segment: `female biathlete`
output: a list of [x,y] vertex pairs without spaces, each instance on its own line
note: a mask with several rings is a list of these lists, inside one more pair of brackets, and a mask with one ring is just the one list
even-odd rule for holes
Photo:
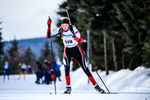
[[[70,73],[70,62],[72,57],[76,60],[83,70],[88,77],[91,82],[94,86],[94,87],[97,91],[101,93],[105,93],[105,91],[101,88],[99,86],[94,79],[92,75],[87,67],[85,63],[85,60],[84,55],[79,44],[78,43],[83,41],[83,38],[81,38],[81,35],[77,29],[74,25],[70,25],[70,21],[68,17],[63,17],[61,20],[61,27],[56,30],[55,31],[51,33],[50,30],[51,32],[50,28],[51,24],[51,20],[50,18],[47,22],[48,26],[47,33],[47,38],[50,38],[55,36],[60,35],[63,40],[64,47],[64,51],[63,55],[65,60],[65,70],[66,86],[66,91],[63,92],[66,94],[70,94],[71,92]],[[72,31],[73,29],[74,33],[73,35]]]

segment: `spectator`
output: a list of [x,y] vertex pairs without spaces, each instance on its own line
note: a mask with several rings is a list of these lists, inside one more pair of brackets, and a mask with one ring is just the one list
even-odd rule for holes
[[11,65],[7,62],[9,61],[5,61],[5,64],[1,67],[4,67],[4,76],[3,81],[5,81],[5,77],[7,73],[8,79],[9,81],[9,68]]
[[45,62],[44,67],[44,77],[45,79],[44,80],[46,84],[49,84],[50,82],[50,67],[47,60],[44,60],[44,64]]
[[32,66],[29,64],[27,65],[28,69],[28,74],[32,74]]
[[27,67],[24,61],[21,66],[21,70],[19,74],[19,78],[18,78],[19,80],[22,74],[24,75],[24,81],[25,79],[26,69]]
[[55,82],[58,77],[59,81],[61,81],[60,76],[61,76],[61,72],[60,69],[61,65],[58,65],[56,61],[52,61],[54,62],[51,62],[51,66],[52,66],[55,72]]
[[35,83],[40,84],[40,78],[42,81],[42,83],[44,83],[43,78],[42,80],[43,74],[43,70],[42,66],[38,61],[35,66],[35,70],[36,76],[37,77]]

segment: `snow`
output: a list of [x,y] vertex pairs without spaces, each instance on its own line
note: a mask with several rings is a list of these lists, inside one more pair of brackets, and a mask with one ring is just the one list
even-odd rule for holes
[[[98,72],[101,77],[110,91],[113,92],[120,92],[120,94],[100,94],[94,90],[93,86],[90,82],[88,85],[88,80],[82,69],[80,68],[73,72],[71,72],[71,78],[72,92],[69,96],[69,94],[63,95],[62,93],[64,92],[65,88],[64,66],[61,66],[61,71],[62,75],[61,77],[62,81],[61,82],[57,80],[56,83],[57,94],[55,95],[54,87],[53,83],[48,85],[44,84],[39,84],[41,85],[35,84],[36,77],[35,74],[27,74],[25,80],[24,79],[22,75],[20,80],[16,79],[20,76],[18,75],[10,75],[10,80],[7,80],[7,76],[5,81],[3,81],[3,77],[1,74],[0,79],[0,100],[150,100],[150,68],[145,68],[141,66],[136,69],[132,71],[128,69],[124,69],[117,72],[112,71],[111,70],[109,75],[105,75],[105,71],[103,71],[99,70]],[[100,86],[107,91],[107,90],[101,81],[96,73],[97,72],[92,72],[93,75],[95,79]],[[52,95],[50,94],[48,93],[52,93]]]

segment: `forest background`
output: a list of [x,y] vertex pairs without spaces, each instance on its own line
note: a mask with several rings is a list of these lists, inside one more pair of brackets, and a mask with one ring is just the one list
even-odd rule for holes
[[[69,13],[72,24],[76,26],[85,40],[87,39],[87,29],[90,33],[90,60],[94,67],[92,67],[93,70],[97,70],[99,69],[106,70],[106,74],[109,74],[109,70],[113,70],[117,71],[121,69],[129,68],[129,69],[133,70],[139,66],[150,67],[150,27],[149,29],[150,23],[150,0],[111,0],[66,0],[59,5],[59,9],[56,13],[62,17],[67,15],[63,8],[69,7]],[[41,51],[41,56],[36,60],[33,54],[29,47],[25,52],[21,52],[16,39],[12,43],[12,47],[9,48],[5,54],[3,48],[3,44],[1,36],[2,32],[0,32],[0,66],[7,60],[11,63],[12,67],[11,66],[12,71],[10,72],[19,73],[16,70],[16,66],[18,66],[18,63],[24,61],[31,64],[31,60],[34,66],[36,61],[41,61],[41,64],[44,59],[51,59],[51,53],[49,43],[47,42]],[[63,44],[61,40],[60,42],[60,37],[57,37],[55,41],[59,44],[59,55],[62,61]],[[87,48],[87,43],[80,43],[85,52]],[[73,70],[75,70],[79,67],[75,62]],[[60,19],[58,19],[57,27],[61,26],[60,25]]]

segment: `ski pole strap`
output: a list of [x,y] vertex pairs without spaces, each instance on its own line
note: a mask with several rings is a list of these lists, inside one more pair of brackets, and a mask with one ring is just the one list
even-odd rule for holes
[[69,26],[71,32],[72,32],[74,39],[76,37],[75,34],[74,30],[73,29],[72,25]]

